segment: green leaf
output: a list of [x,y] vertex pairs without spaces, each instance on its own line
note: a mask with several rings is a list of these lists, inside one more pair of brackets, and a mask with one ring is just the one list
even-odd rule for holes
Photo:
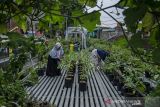
[[20,4],[24,1],[22,0],[16,0],[14,1],[18,4]]
[[153,61],[160,64],[160,54],[159,56],[160,52],[160,46],[159,48],[155,48],[152,53],[153,57]]
[[76,9],[72,11],[72,16],[79,16],[83,14],[84,14],[82,9]]
[[149,31],[152,27],[154,23],[154,19],[153,14],[147,12],[142,20],[142,27],[143,27],[145,31]]
[[47,21],[39,21],[38,25],[38,29],[45,28],[47,31],[49,28],[48,23],[50,22]]
[[126,9],[123,13],[125,15],[125,19],[124,19],[128,29],[132,32],[135,32],[137,27],[137,23],[139,22],[141,18],[143,18],[147,10],[147,7],[145,5],[142,7],[130,8]]
[[[79,3],[83,5],[86,4],[87,6],[91,7],[95,7],[97,3],[97,0],[84,0],[78,0]],[[87,1],[87,5],[86,2],[86,1]]]
[[138,29],[141,30],[142,30],[142,23],[138,23]]
[[96,25],[96,24],[100,24],[100,14],[101,16],[100,12],[95,12],[91,14],[90,14],[80,18],[80,19],[82,22],[82,26],[83,26],[89,31],[93,31],[95,29]]
[[135,4],[135,0],[120,0],[120,2],[116,4],[119,6],[122,7],[135,7],[136,5]]
[[159,27],[157,27],[151,31],[149,42],[151,45],[157,47],[157,46],[160,42],[160,32]]
[[129,41],[132,45],[133,46],[136,48],[147,48],[148,47],[148,43],[147,40],[142,39],[142,34],[143,33],[139,32],[137,33],[132,36],[130,41]]
[[20,22],[19,20],[18,24],[20,27],[21,28],[25,31],[26,31],[27,27],[27,23],[26,22],[27,18],[23,16],[22,17],[24,18],[20,18]]
[[7,24],[3,23],[1,23],[0,26],[0,33],[6,33],[7,31]]
[[71,2],[71,0],[59,0],[62,4],[67,5],[69,5]]

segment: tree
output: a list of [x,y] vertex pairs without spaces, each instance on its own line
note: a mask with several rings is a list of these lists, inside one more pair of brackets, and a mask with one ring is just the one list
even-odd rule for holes
[[[40,29],[42,27],[46,29],[48,29],[48,25],[49,23],[52,24],[58,23],[60,28],[61,27],[64,26],[63,23],[65,19],[65,17],[72,18],[70,19],[74,20],[74,25],[77,21],[79,24],[80,19],[85,23],[85,21],[91,20],[92,22],[94,21],[90,13],[89,17],[81,18],[83,19],[79,18],[80,15],[88,16],[83,14],[88,14],[84,11],[87,5],[88,6],[92,7],[96,6],[97,0],[1,0],[0,7],[1,12],[0,13],[0,20],[1,24],[0,27],[3,28],[0,32],[6,32],[6,23],[11,19],[12,19],[24,30],[25,30],[27,25],[26,20],[30,20],[31,24],[30,22],[31,27],[33,25],[32,21],[39,21],[39,25]],[[97,14],[92,15],[97,19],[95,21],[98,25],[100,14],[95,13]],[[84,26],[86,27],[90,30],[91,30],[89,26]],[[94,22],[94,26],[96,25]]]
[[[160,65],[160,54],[159,56],[160,50],[160,1],[158,0],[120,0],[120,1],[117,5],[117,7],[125,9],[124,10],[123,14],[125,17],[124,21],[128,29],[128,31],[132,32],[133,35],[130,41],[129,41],[132,46],[134,50],[144,61],[155,64]],[[150,59],[146,58],[146,56],[148,57],[152,57]],[[140,51],[143,49],[145,49],[145,51]],[[148,60],[150,61],[147,61]]]

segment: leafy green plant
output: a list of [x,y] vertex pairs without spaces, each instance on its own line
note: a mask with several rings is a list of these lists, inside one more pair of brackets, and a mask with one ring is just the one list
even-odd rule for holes
[[38,58],[38,62],[39,68],[42,68],[44,64],[45,62],[46,64],[45,56],[47,52],[47,50],[44,44],[41,43],[36,45],[37,52],[38,56],[37,54]]
[[106,63],[103,68],[105,71],[106,72],[110,72],[111,73],[116,71],[117,70],[118,70],[119,65],[118,67],[117,63],[111,62],[110,63]]
[[90,58],[90,54],[88,50],[82,50],[80,53],[79,57],[80,63],[81,63],[83,67],[82,68],[82,72],[84,72],[84,74],[89,75],[87,74],[93,70],[93,66]]
[[9,78],[11,79],[7,78],[11,76],[12,75],[8,73],[10,72],[3,71],[1,68],[0,73],[0,85],[1,83],[0,88],[0,105],[3,106],[13,106],[13,102],[14,103],[18,105],[24,105],[24,102],[26,97],[26,93],[23,85],[24,85],[22,81],[18,80],[19,79],[11,80],[14,78]]
[[[160,18],[158,14],[160,13],[159,7],[160,1],[156,0],[149,1],[141,0],[143,1],[125,0],[120,0],[118,4],[117,2],[118,7],[120,7],[124,8],[124,10],[123,14],[125,17],[125,19],[124,20],[128,30],[133,34],[131,38],[131,40],[129,40],[130,46],[132,47],[132,51],[140,57],[143,54],[139,54],[139,48],[144,49],[149,53],[151,52],[151,60],[145,60],[147,59],[143,58],[144,61],[158,65],[159,65],[159,60],[157,59],[160,59],[159,55],[158,55],[160,51],[159,46],[160,48],[159,40],[160,42],[159,33],[160,35],[159,27],[160,29],[159,18]],[[138,33],[137,31],[138,29]]]
[[70,53],[64,56],[60,63],[58,67],[61,69],[66,69],[64,70],[69,71],[69,69],[74,67],[73,63],[74,64],[76,65],[76,63],[78,59],[78,54],[74,52],[70,52]]

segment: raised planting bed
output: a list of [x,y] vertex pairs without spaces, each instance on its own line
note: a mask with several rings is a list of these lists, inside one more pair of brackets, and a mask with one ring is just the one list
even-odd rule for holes
[[[145,88],[140,90],[137,88],[141,88],[137,86],[137,87],[133,84],[135,83],[131,83],[132,85],[132,87],[127,86],[126,82],[125,84],[125,79],[127,78],[124,78],[121,71],[119,69],[118,71],[110,72],[105,73],[112,84],[114,86],[115,86],[118,91],[120,91],[123,96],[128,97],[144,97],[146,93],[147,95],[148,91],[149,91],[153,90],[148,86],[150,85],[146,83],[146,85],[144,82],[144,86],[146,86],[146,88],[144,87]],[[143,93],[142,91],[143,89]]]

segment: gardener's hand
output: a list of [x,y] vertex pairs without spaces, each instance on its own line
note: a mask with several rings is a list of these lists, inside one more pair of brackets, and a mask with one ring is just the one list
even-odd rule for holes
[[100,70],[100,66],[97,66],[97,70]]

